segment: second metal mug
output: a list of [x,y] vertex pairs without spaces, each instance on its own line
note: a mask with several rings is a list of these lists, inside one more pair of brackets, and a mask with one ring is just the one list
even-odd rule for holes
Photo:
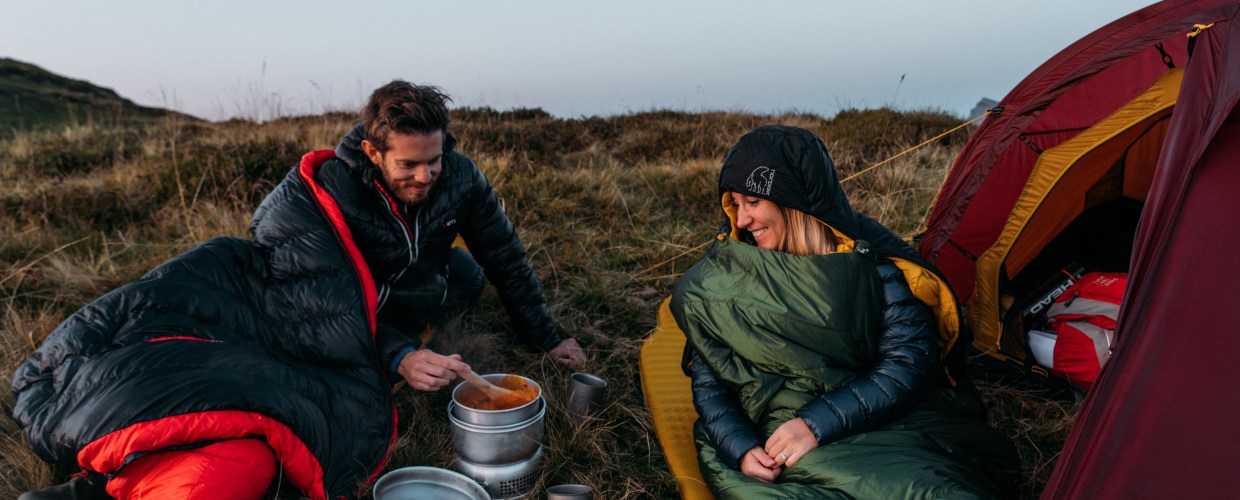
[[568,413],[575,420],[579,420],[597,410],[601,405],[607,385],[606,381],[594,375],[578,372],[571,375],[568,387],[566,406]]

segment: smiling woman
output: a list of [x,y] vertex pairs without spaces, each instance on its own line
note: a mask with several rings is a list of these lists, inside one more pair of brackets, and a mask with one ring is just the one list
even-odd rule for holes
[[[694,430],[702,473],[713,494],[725,498],[797,497],[910,498],[934,497],[997,498],[1011,490],[1019,468],[1015,448],[1005,435],[987,426],[981,397],[969,383],[953,384],[941,364],[953,345],[955,330],[935,327],[958,314],[954,304],[940,303],[933,269],[895,234],[851,208],[838,183],[835,168],[821,140],[805,129],[765,125],[743,136],[725,157],[719,185],[726,218],[717,244],[679,280],[669,308],[687,339],[686,358],[698,420]],[[933,316],[909,283],[939,306]]]
[[835,251],[837,240],[830,227],[810,215],[795,209],[782,207],[770,201],[734,192],[731,195],[737,218],[737,227],[746,230],[753,236],[756,246],[771,250],[777,250],[796,255],[820,255]]
[[754,238],[758,247],[773,250],[783,250],[785,246],[785,237],[786,233],[785,224],[786,219],[783,214],[781,207],[770,201],[755,197],[750,197],[740,193],[732,193],[733,205],[737,214],[737,228],[747,230]]

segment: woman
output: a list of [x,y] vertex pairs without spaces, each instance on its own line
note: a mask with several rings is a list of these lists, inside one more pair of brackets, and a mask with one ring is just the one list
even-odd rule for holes
[[1015,450],[1008,438],[985,424],[985,410],[975,390],[964,381],[957,384],[941,368],[940,345],[954,347],[958,312],[948,290],[917,254],[890,231],[850,207],[822,142],[809,131],[785,126],[763,126],[743,136],[726,156],[719,179],[726,219],[716,246],[681,279],[672,295],[672,312],[688,339],[686,358],[699,417],[695,430],[702,472],[715,495],[734,498],[879,498],[998,497],[1018,467]]

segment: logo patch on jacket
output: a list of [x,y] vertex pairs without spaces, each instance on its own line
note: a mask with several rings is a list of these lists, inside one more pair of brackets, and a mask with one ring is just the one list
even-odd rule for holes
[[746,188],[758,195],[769,196],[773,183],[775,171],[765,166],[759,166],[752,171],[746,180]]
[[456,224],[457,220],[456,219],[452,219],[441,225],[441,229],[445,229],[450,227]]

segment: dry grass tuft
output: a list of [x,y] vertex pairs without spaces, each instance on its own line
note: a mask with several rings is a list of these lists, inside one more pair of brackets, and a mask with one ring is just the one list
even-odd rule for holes
[[[545,470],[539,487],[570,482],[591,484],[599,498],[668,498],[676,495],[640,393],[637,360],[640,343],[654,326],[656,307],[682,273],[699,257],[721,220],[715,185],[720,158],[738,137],[759,124],[782,123],[809,128],[825,139],[843,177],[857,172],[958,124],[958,118],[931,111],[848,110],[831,119],[807,114],[768,115],[655,111],[605,118],[557,119],[538,109],[505,111],[477,108],[454,110],[459,148],[480,164],[503,199],[544,287],[554,317],[565,333],[581,340],[592,358],[589,370],[609,380],[608,405],[595,417],[579,425],[569,422],[563,408],[569,370],[523,348],[515,341],[494,290],[488,288],[479,304],[436,336],[435,349],[459,353],[481,373],[519,373],[542,383],[548,404]],[[246,235],[251,210],[307,150],[331,149],[357,118],[349,112],[263,122],[196,123],[170,117],[145,128],[86,126],[18,135],[0,143],[0,210],[0,300],[3,304],[0,351],[3,373],[10,374],[60,321],[98,296],[210,237]],[[846,184],[853,205],[907,237],[920,229],[936,191],[967,133],[960,131]],[[1042,490],[1076,406],[1041,401],[1000,385],[983,385],[996,425],[1010,433],[1021,447],[1027,474],[1020,497],[1033,498]],[[447,419],[448,390],[425,394],[403,387],[396,392],[401,431],[389,468],[416,465],[449,466],[453,458]],[[68,471],[45,465],[26,449],[12,420],[0,419],[0,497],[63,480]],[[274,497],[298,497],[285,486]]]
[[1016,445],[1025,466],[1022,472],[1021,498],[1035,498],[1050,478],[1054,465],[1060,454],[1069,431],[1083,400],[1068,402],[1047,399],[1034,392],[996,383],[979,382],[978,385],[990,410],[990,418],[992,425],[1008,434]]

